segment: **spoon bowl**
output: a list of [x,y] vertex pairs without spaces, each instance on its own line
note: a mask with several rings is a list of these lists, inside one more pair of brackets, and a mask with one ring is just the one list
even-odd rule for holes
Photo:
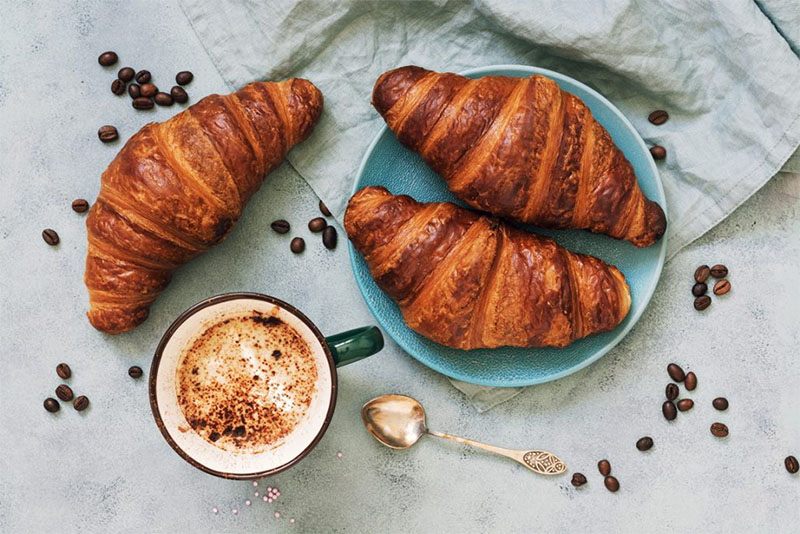
[[426,417],[424,409],[418,401],[408,396],[393,394],[383,396],[373,399],[365,404],[361,411],[362,419],[368,431],[380,442],[388,447],[400,450],[409,448],[417,442],[421,436],[427,432]]

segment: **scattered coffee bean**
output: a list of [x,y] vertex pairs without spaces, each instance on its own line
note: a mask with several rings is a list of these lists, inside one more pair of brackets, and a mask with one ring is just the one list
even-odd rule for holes
[[789,473],[794,474],[798,473],[800,469],[800,464],[795,456],[790,455],[785,458],[784,463],[786,469]]
[[182,103],[186,103],[188,100],[188,95],[185,90],[181,87],[177,86],[173,86],[170,91],[170,94],[175,102]]
[[611,470],[611,465],[609,461],[605,459],[604,459],[598,462],[598,469],[600,473],[604,476],[606,476],[610,474]]
[[117,95],[121,95],[125,92],[126,86],[125,82],[119,79],[114,79],[111,85],[111,90],[113,94]]
[[323,231],[327,227],[327,223],[325,219],[321,217],[317,217],[309,221],[308,227],[311,232],[317,233]]
[[128,86],[128,93],[131,98],[135,99],[140,97],[141,95],[141,87],[137,84],[133,83]]
[[653,145],[649,150],[653,159],[657,160],[661,160],[665,159],[667,154],[666,150],[663,146],[659,145]]
[[73,405],[74,409],[78,411],[83,411],[88,407],[89,403],[89,399],[85,396],[82,395],[74,399]]
[[710,274],[710,267],[707,265],[700,265],[696,270],[694,276],[696,282],[700,283],[705,282],[708,278]]
[[189,84],[193,79],[193,74],[189,71],[182,71],[177,74],[175,80],[181,86]]
[[604,477],[604,484],[607,489],[611,492],[615,492],[619,490],[620,486],[619,481],[614,477],[609,475]]
[[128,373],[131,378],[137,379],[143,376],[143,370],[138,366],[132,366],[128,369]]
[[648,119],[652,124],[656,125],[660,125],[664,123],[668,120],[669,116],[667,112],[663,110],[656,110],[649,114]]
[[106,51],[99,56],[98,59],[99,64],[103,66],[110,66],[115,64],[118,60],[118,56],[115,52],[111,51]]
[[705,294],[706,293],[708,288],[706,283],[701,282],[697,282],[692,288],[692,293],[695,297],[699,297]]
[[135,74],[135,78],[136,80],[139,84],[143,84],[149,82],[151,79],[151,75],[149,71],[145,70],[141,70]]
[[723,397],[717,397],[711,402],[714,408],[720,411],[724,411],[728,409],[729,403],[727,399]]
[[86,212],[89,208],[89,202],[84,199],[77,199],[72,202],[71,207],[75,212],[80,213]]
[[153,101],[149,98],[141,96],[133,99],[132,105],[135,109],[142,110],[146,110],[153,109],[154,105]]
[[728,436],[729,432],[728,427],[722,423],[716,422],[711,425],[710,430],[713,435],[720,438]]
[[305,241],[300,237],[296,237],[292,239],[290,244],[290,248],[293,253],[298,254],[303,252],[305,248]]
[[280,234],[284,234],[290,231],[290,224],[285,220],[277,220],[272,222],[270,226],[276,232]]
[[671,401],[677,398],[679,394],[679,389],[677,385],[673,383],[668,383],[665,391],[667,399]]
[[42,231],[42,236],[44,240],[48,245],[53,246],[57,245],[60,240],[58,235],[55,230],[50,229],[46,229]]
[[677,408],[682,412],[690,410],[693,407],[694,403],[692,399],[682,399],[677,402]]
[[713,293],[716,295],[723,295],[729,292],[731,288],[730,282],[726,279],[721,279],[716,282],[713,289]]
[[60,400],[65,401],[69,401],[73,399],[73,393],[70,387],[66,384],[62,384],[57,387],[55,391],[56,395]]
[[49,412],[54,413],[60,411],[60,405],[56,399],[50,398],[46,398],[43,404],[45,409]]
[[151,83],[147,82],[142,84],[140,88],[140,92],[142,97],[150,98],[155,96],[158,92],[157,86]]
[[725,278],[728,274],[728,268],[724,265],[718,264],[711,267],[710,272],[711,276],[718,279]]
[[337,237],[338,237],[336,229],[332,226],[327,226],[323,231],[322,238],[324,246],[328,249],[331,250],[335,249],[337,244]]
[[135,72],[133,68],[129,67],[122,67],[118,72],[118,78],[124,82],[130,82],[135,77]]
[[709,307],[711,303],[711,298],[707,295],[703,295],[698,297],[694,301],[694,308],[699,311],[702,311]]
[[586,478],[582,473],[578,472],[574,473],[572,477],[571,484],[575,487],[579,487],[587,483],[587,479]]
[[98,132],[98,136],[100,140],[104,143],[111,142],[117,140],[119,136],[117,130],[114,126],[108,125],[104,125],[99,128]]
[[331,213],[327,207],[321,199],[319,202],[319,209],[322,214],[330,218],[331,214]]
[[676,382],[682,382],[685,378],[685,374],[682,368],[678,365],[674,363],[670,363],[667,368],[668,373],[671,378]]
[[675,404],[670,400],[663,402],[662,408],[662,412],[664,416],[667,420],[674,420],[677,416],[677,410]]
[[684,386],[688,391],[692,391],[696,388],[697,384],[697,378],[694,372],[690,372],[686,374],[684,382]]
[[157,92],[154,98],[155,103],[161,106],[169,106],[173,105],[173,98],[168,93],[162,92]]
[[654,443],[652,437],[646,436],[639,439],[636,443],[636,448],[641,451],[646,451],[652,448]]
[[57,375],[62,379],[69,379],[71,376],[71,370],[68,364],[64,363],[57,364],[56,371]]

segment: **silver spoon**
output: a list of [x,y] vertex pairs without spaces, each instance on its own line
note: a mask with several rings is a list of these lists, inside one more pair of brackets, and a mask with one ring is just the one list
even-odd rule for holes
[[550,452],[538,450],[510,450],[434,431],[427,428],[424,408],[416,399],[402,395],[391,394],[381,396],[371,400],[362,407],[361,413],[363,421],[367,429],[379,442],[393,449],[407,449],[416,443],[424,433],[469,445],[513,459],[537,473],[545,475],[556,475],[566,472],[566,465],[556,456]]

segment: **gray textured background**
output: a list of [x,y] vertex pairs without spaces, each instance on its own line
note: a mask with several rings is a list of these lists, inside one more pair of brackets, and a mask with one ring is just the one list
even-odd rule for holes
[[[331,427],[317,448],[296,467],[259,485],[279,485],[283,494],[278,503],[245,505],[255,489],[249,483],[220,480],[193,469],[169,449],[154,425],[147,400],[146,378],[134,382],[125,372],[132,363],[147,368],[160,335],[179,312],[209,295],[232,290],[262,291],[296,303],[328,334],[373,322],[353,280],[343,240],[333,254],[305,229],[305,222],[317,213],[315,196],[288,165],[271,176],[227,241],[180,271],[143,326],[130,334],[111,338],[93,330],[83,316],[87,302],[82,276],[85,248],[84,218],[68,207],[74,198],[95,199],[100,174],[126,139],[147,121],[167,119],[178,107],[135,113],[126,97],[114,97],[107,87],[123,64],[151,70],[157,85],[169,87],[175,72],[188,68],[197,76],[188,89],[192,101],[225,87],[176,5],[151,2],[0,2],[0,312],[2,453],[0,457],[0,532],[372,531],[549,532],[598,531],[800,532],[800,478],[784,471],[783,458],[791,452],[800,457],[800,366],[798,360],[800,289],[796,279],[800,248],[800,175],[780,175],[718,227],[670,261],[644,318],[618,347],[594,365],[563,380],[533,388],[481,416],[441,376],[418,364],[390,342],[382,354],[341,370],[339,404]],[[510,462],[428,437],[405,453],[382,448],[362,429],[357,411],[368,398],[387,392],[409,393],[424,402],[433,428],[510,447],[550,448],[590,481],[577,491],[566,476],[552,480],[538,477]],[[660,416],[667,363],[674,360],[697,373],[696,407],[670,424]],[[692,310],[689,289],[696,264],[722,262],[730,267],[733,290],[701,315]],[[84,414],[65,406],[53,416],[40,405],[59,383],[53,368],[62,360],[73,366],[72,388],[93,402]],[[605,490],[594,464],[607,456],[623,488],[614,496]],[[109,123],[118,126],[123,141],[104,146],[95,138],[98,126]],[[120,54],[121,63],[107,70],[96,64],[97,54],[111,47]],[[290,220],[298,231],[280,237],[269,230],[269,222],[281,216]],[[708,426],[717,419],[729,425],[732,435],[722,442],[709,435]],[[287,245],[293,233],[306,237],[309,249],[301,256],[291,255]],[[51,249],[39,237],[45,226],[58,230],[63,243]],[[728,413],[715,413],[709,402],[719,394],[732,401]],[[635,450],[634,441],[646,433],[657,445],[646,454]]]

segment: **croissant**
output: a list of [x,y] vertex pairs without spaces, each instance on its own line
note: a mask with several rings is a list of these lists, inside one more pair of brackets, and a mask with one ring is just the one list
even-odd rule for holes
[[573,253],[556,244],[552,239],[520,230],[497,220],[448,203],[419,203],[407,196],[394,196],[383,187],[367,187],[355,194],[349,202],[345,216],[345,229],[355,248],[361,252],[377,285],[397,302],[406,322],[411,329],[436,342],[458,349],[493,348],[503,346],[535,347],[542,346],[564,347],[576,339],[615,328],[628,313],[631,301],[628,285],[619,270],[594,257]]
[[136,327],[147,318],[151,304],[168,284],[175,269],[225,238],[238,220],[247,201],[260,186],[265,174],[277,167],[291,148],[308,137],[321,113],[323,102],[322,93],[310,82],[300,78],[280,82],[258,82],[250,84],[230,95],[210,95],[165,122],[147,124],[127,142],[103,174],[100,192],[87,218],[88,248],[84,280],[89,292],[90,308],[87,316],[94,327],[106,333],[121,333]]
[[646,198],[639,187],[632,166],[580,98],[561,90],[554,81],[539,75],[523,78],[494,76],[472,79],[450,73],[437,73],[413,65],[382,73],[373,88],[372,103],[402,144],[419,154],[431,168],[444,178],[450,190],[459,198],[475,208],[514,220],[550,228],[578,228],[626,240],[639,247],[654,244],[666,231],[666,218],[660,206]]

